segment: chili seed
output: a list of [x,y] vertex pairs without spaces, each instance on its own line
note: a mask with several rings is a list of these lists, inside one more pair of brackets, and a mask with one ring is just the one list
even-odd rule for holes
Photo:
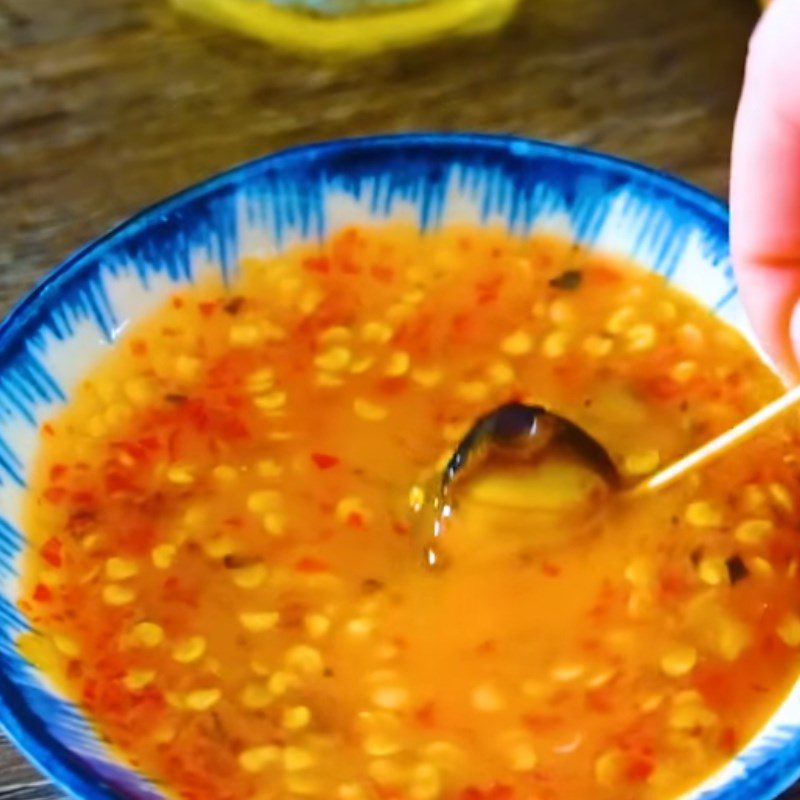
[[281,752],[278,747],[270,745],[266,745],[248,749],[239,754],[238,761],[240,767],[246,772],[253,774],[261,772],[268,766],[278,762],[281,758]]
[[697,374],[698,368],[698,364],[694,361],[687,360],[676,363],[670,370],[669,374],[671,379],[680,384],[685,384]]
[[352,351],[348,347],[339,346],[333,347],[317,356],[314,360],[315,365],[319,368],[331,372],[339,372],[345,370],[351,362],[353,357]]
[[465,757],[464,752],[451,742],[438,740],[426,745],[423,751],[426,758],[438,766],[444,771],[452,772],[458,769],[459,766],[464,763]]
[[445,441],[451,443],[455,443],[460,441],[466,433],[469,427],[468,423],[459,422],[454,423],[446,423],[442,428],[442,436]]
[[314,639],[319,639],[324,637],[330,629],[331,625],[331,621],[326,615],[318,613],[305,615],[304,622],[305,628],[310,637]]
[[439,771],[435,765],[423,762],[416,765],[411,772],[408,788],[408,795],[411,800],[434,800],[439,797],[442,791],[442,781]]
[[490,683],[486,683],[478,686],[473,689],[471,695],[471,703],[474,709],[486,713],[492,713],[502,710],[506,704],[505,699],[495,685]]
[[697,652],[695,648],[690,645],[678,645],[661,657],[661,668],[664,673],[671,677],[680,677],[689,674],[694,668],[697,662]]
[[262,526],[267,533],[275,537],[280,537],[284,535],[286,530],[286,516],[279,512],[267,512],[262,519]]
[[175,375],[181,380],[188,381],[192,381],[196,379],[202,370],[202,361],[197,358],[185,355],[180,355],[175,359],[174,366]]
[[304,317],[310,316],[320,305],[324,298],[323,293],[313,287],[304,291],[298,299],[297,308]]
[[205,639],[200,636],[193,636],[178,643],[173,647],[172,654],[172,658],[176,661],[183,664],[187,664],[196,662],[205,654],[207,645]]
[[245,709],[253,711],[261,710],[268,707],[274,700],[274,694],[269,688],[269,686],[262,683],[253,682],[247,684],[242,691],[239,697],[240,703]]
[[375,731],[366,736],[363,742],[363,748],[365,753],[372,757],[384,757],[393,755],[400,752],[403,748],[401,743],[398,738],[387,731]]
[[105,436],[108,429],[105,421],[100,416],[95,416],[90,419],[87,425],[87,429],[88,435],[94,438],[101,438]]
[[601,358],[610,354],[613,348],[613,340],[610,336],[592,334],[583,341],[582,346],[583,351],[593,358]]
[[751,513],[763,513],[766,504],[767,498],[765,491],[759,486],[752,484],[745,486],[742,495],[742,505],[745,510]]
[[356,398],[353,403],[354,410],[357,416],[367,421],[379,421],[387,418],[388,412],[386,408],[371,402],[363,398]]
[[704,583],[710,586],[717,586],[728,581],[728,571],[726,563],[724,559],[720,557],[705,557],[700,560],[697,570],[700,580]]
[[354,783],[349,783],[345,784],[340,784],[337,789],[336,794],[337,800],[369,800],[369,796],[366,791],[361,785]]
[[505,361],[495,361],[488,367],[487,372],[488,377],[493,384],[499,387],[504,387],[513,384],[516,376],[513,367]]
[[218,703],[221,698],[221,691],[215,687],[208,689],[201,689],[192,691],[188,693],[185,699],[185,706],[192,711],[204,712],[209,710]]
[[652,694],[644,699],[639,705],[639,708],[643,713],[648,714],[656,710],[663,704],[664,698],[662,694]]
[[748,627],[738,619],[726,616],[721,619],[717,626],[717,651],[722,658],[730,662],[737,660],[745,649],[749,646],[751,639]]
[[375,626],[373,622],[366,618],[355,618],[347,622],[346,629],[349,634],[357,638],[363,638],[369,636],[373,631]]
[[246,380],[246,387],[249,394],[254,395],[263,394],[273,386],[275,381],[275,375],[273,370],[269,368],[262,368],[250,374]]
[[410,695],[407,689],[401,686],[381,686],[375,688],[372,692],[371,697],[373,704],[382,709],[397,711],[407,707],[410,700]]
[[685,323],[679,327],[677,333],[678,339],[681,345],[689,351],[693,353],[699,352],[705,345],[705,336],[702,330],[694,323]]
[[668,721],[671,728],[678,730],[693,731],[702,731],[714,727],[718,721],[717,715],[701,704],[690,703],[679,705],[671,710]]
[[196,504],[188,507],[185,512],[183,518],[183,522],[186,527],[197,529],[204,529],[207,524],[207,511],[201,504]]
[[145,406],[152,402],[155,395],[154,389],[148,380],[141,378],[134,378],[125,382],[123,386],[124,394],[131,403],[137,406]]
[[223,560],[235,554],[236,546],[233,540],[229,536],[217,536],[206,542],[202,545],[204,553],[212,560]]
[[761,577],[770,577],[775,573],[771,563],[767,559],[760,556],[753,556],[746,561],[746,562],[750,572]]
[[145,688],[151,684],[155,680],[156,674],[155,670],[142,669],[138,670],[131,670],[126,673],[123,679],[124,686],[130,691],[135,692]]
[[565,663],[554,667],[549,674],[553,680],[560,682],[570,682],[579,678],[585,673],[585,667],[583,664],[571,663]]
[[86,553],[93,553],[98,549],[101,543],[101,538],[99,534],[90,534],[81,540],[81,546]]
[[461,400],[471,403],[479,403],[484,401],[489,395],[490,388],[486,382],[476,380],[474,381],[468,381],[460,382],[456,387],[456,394]]
[[800,647],[800,616],[794,613],[787,613],[782,617],[777,626],[776,631],[780,639],[789,647]]
[[268,687],[270,692],[276,696],[281,696],[287,693],[292,688],[296,686],[298,682],[296,676],[284,671],[278,670],[271,674],[268,681]]
[[704,528],[719,527],[722,523],[722,515],[720,511],[710,503],[705,501],[695,501],[686,508],[685,514],[685,518],[688,523],[695,527]]
[[305,706],[294,706],[284,710],[282,717],[282,725],[284,729],[292,731],[302,730],[308,726],[311,720],[311,712],[309,708]]
[[166,477],[168,481],[174,484],[182,486],[190,485],[195,482],[195,477],[190,467],[182,465],[172,465],[167,471]]
[[249,495],[247,499],[247,507],[250,512],[260,515],[276,509],[281,505],[282,499],[281,494],[276,490],[264,490],[255,492]]
[[523,736],[518,739],[507,744],[506,759],[510,768],[516,772],[529,772],[535,769],[538,763],[538,758],[535,750],[531,742],[527,741]]
[[502,340],[500,347],[501,351],[507,355],[512,356],[520,356],[529,353],[533,347],[533,340],[530,334],[523,330],[517,330]]
[[265,565],[261,563],[258,563],[237,569],[233,572],[232,579],[235,585],[240,588],[246,590],[251,590],[256,588],[263,584],[267,577],[267,569]]
[[303,748],[292,746],[287,746],[283,753],[283,764],[285,769],[290,772],[307,770],[316,764],[316,758],[312,752]]
[[405,769],[395,762],[387,758],[380,758],[370,762],[367,771],[370,778],[380,786],[390,787],[399,785],[405,782],[407,778],[407,773]]
[[277,625],[280,619],[280,614],[277,612],[270,612],[263,611],[259,612],[243,612],[239,614],[239,621],[242,626],[250,632],[257,633],[265,632],[274,629]]
[[394,334],[392,327],[385,322],[377,321],[365,323],[360,331],[360,335],[363,341],[380,344],[384,344],[391,340]]
[[656,329],[652,324],[646,323],[640,323],[632,326],[626,332],[627,349],[631,352],[643,352],[652,349],[656,341]]
[[235,482],[239,476],[238,470],[234,467],[227,465],[219,465],[212,470],[212,477],[221,483],[229,484]]
[[549,319],[555,324],[561,326],[567,326],[571,324],[575,321],[575,312],[570,303],[563,299],[557,299],[550,304],[549,311]]
[[656,470],[660,462],[660,455],[657,449],[650,449],[632,453],[625,457],[624,464],[624,469],[627,474],[633,476],[641,476],[651,473]]
[[637,558],[630,562],[625,568],[624,575],[627,581],[637,588],[646,588],[652,583],[653,577],[653,566],[649,560],[645,558]]
[[114,607],[127,605],[133,602],[136,598],[136,594],[134,590],[128,587],[117,584],[110,584],[103,588],[103,600],[105,604]]
[[626,330],[630,325],[635,315],[635,309],[631,306],[623,306],[615,311],[608,319],[605,325],[605,330],[612,334],[619,334]]
[[794,501],[787,487],[780,483],[770,483],[768,489],[770,498],[777,507],[789,513],[793,512],[795,506]]
[[569,335],[564,331],[558,330],[550,333],[546,336],[542,344],[542,353],[546,358],[554,359],[562,357],[566,352],[569,342]]
[[413,485],[409,491],[408,500],[409,506],[415,511],[420,510],[425,501],[425,490],[420,485]]
[[238,324],[232,326],[229,331],[228,340],[232,346],[245,348],[257,345],[262,339],[262,334],[257,325],[249,324]]
[[286,405],[287,399],[287,393],[283,391],[275,391],[258,396],[254,398],[254,403],[256,407],[265,412],[275,412],[281,409]]
[[259,477],[270,479],[279,477],[283,472],[283,467],[276,461],[269,459],[262,459],[256,465],[256,471]]
[[623,774],[624,768],[624,758],[623,754],[616,750],[611,750],[605,752],[596,759],[594,765],[594,773],[597,783],[603,786],[609,787],[613,786],[619,782]]
[[161,745],[168,744],[174,740],[177,734],[176,728],[168,723],[162,723],[153,732],[152,736],[155,743]]
[[362,524],[368,522],[371,517],[371,513],[362,499],[356,496],[346,496],[339,501],[336,506],[335,513],[336,518],[341,522],[350,523],[355,519]]
[[77,642],[70,637],[65,635],[55,635],[53,638],[53,643],[56,649],[63,655],[69,658],[77,658],[80,654],[80,648]]
[[344,326],[331,326],[322,332],[318,338],[319,344],[326,345],[339,344],[349,342],[352,338],[352,331],[348,328]]
[[443,378],[442,370],[435,368],[414,368],[411,373],[412,381],[425,388],[432,388],[440,384]]
[[316,777],[307,773],[289,773],[286,777],[285,781],[288,792],[293,796],[309,797],[320,794],[322,790],[322,786],[320,780]]
[[348,371],[352,374],[359,375],[368,372],[376,362],[376,359],[372,356],[364,356],[352,362]]
[[288,337],[287,332],[280,326],[268,320],[262,320],[259,326],[260,334],[263,340],[271,342],[278,342],[285,341]]
[[341,378],[337,375],[326,372],[320,372],[317,376],[316,385],[326,389],[335,389],[340,386],[344,386],[344,378]]
[[549,694],[550,689],[544,681],[536,679],[528,679],[523,682],[521,689],[524,696],[531,699],[540,700]]
[[136,624],[132,630],[133,637],[137,643],[143,647],[150,648],[154,648],[160,645],[164,641],[165,635],[163,628],[159,625],[155,623],[146,621]]
[[129,407],[121,403],[110,406],[106,411],[105,418],[110,427],[118,427],[129,421],[132,417],[133,413]]
[[108,579],[112,581],[123,581],[135,577],[139,572],[139,566],[132,560],[119,557],[108,558],[105,564],[105,574]]
[[298,644],[290,648],[286,653],[284,659],[287,668],[305,675],[318,675],[322,673],[324,668],[323,658],[318,650],[310,645]]
[[409,354],[404,351],[397,351],[391,354],[391,355],[384,371],[387,376],[392,377],[399,377],[405,375],[408,371],[410,367],[411,361]]
[[742,522],[735,528],[734,537],[739,543],[756,545],[761,544],[764,540],[770,536],[774,528],[772,521],[767,519],[750,519]]
[[619,672],[614,668],[610,668],[595,674],[586,681],[586,686],[591,689],[598,689],[610,683]]

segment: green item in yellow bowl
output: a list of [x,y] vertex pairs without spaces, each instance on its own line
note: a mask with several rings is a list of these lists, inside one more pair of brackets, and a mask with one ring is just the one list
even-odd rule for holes
[[507,22],[520,0],[170,0],[175,7],[205,20],[287,49],[325,57],[342,58],[365,56],[388,49],[410,46],[450,35],[463,35],[489,32]]

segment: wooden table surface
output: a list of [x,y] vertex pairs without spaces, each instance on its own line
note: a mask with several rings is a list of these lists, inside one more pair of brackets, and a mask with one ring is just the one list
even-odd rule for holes
[[[757,18],[754,0],[526,0],[516,20],[501,34],[478,40],[455,41],[360,64],[327,66],[303,62],[173,15],[163,0],[0,0],[0,312],[70,251],[139,208],[230,165],[288,145],[345,135],[418,129],[507,131],[605,150],[673,171],[719,194],[726,194],[730,133],[749,31]],[[61,796],[0,739],[0,800],[42,800]]]

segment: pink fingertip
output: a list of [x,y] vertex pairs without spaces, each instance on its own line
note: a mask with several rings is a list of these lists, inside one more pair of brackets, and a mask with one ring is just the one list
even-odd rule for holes
[[766,349],[786,371],[796,372],[797,363],[794,333],[794,309],[800,296],[800,0],[775,0],[759,24],[751,41],[744,88],[737,116],[734,138],[731,183],[731,248],[746,307],[754,326]]

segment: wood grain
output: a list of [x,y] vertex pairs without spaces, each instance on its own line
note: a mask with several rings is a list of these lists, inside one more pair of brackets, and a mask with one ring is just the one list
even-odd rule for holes
[[[174,15],[163,0],[0,0],[0,313],[69,252],[138,209],[230,165],[293,144],[347,135],[420,129],[507,131],[605,150],[673,171],[723,196],[726,192],[730,133],[748,36],[758,12],[752,0],[672,0],[668,4],[630,0],[527,0],[515,21],[503,33],[483,39],[453,41],[360,63],[332,66],[305,62]],[[61,796],[0,740],[0,800],[44,800]]]

